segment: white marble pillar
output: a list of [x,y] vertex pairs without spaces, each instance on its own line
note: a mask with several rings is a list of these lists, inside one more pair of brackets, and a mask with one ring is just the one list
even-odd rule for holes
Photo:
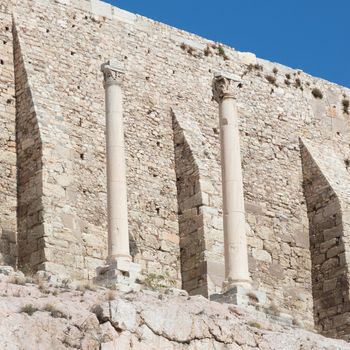
[[247,242],[245,228],[245,216],[242,175],[239,134],[237,110],[235,100],[234,93],[240,79],[234,75],[220,73],[216,73],[213,82],[213,94],[214,98],[219,104],[220,131],[221,153],[222,179],[223,205],[224,238],[225,260],[225,274],[224,291],[227,291],[234,287],[241,286],[246,288],[250,288],[250,278],[248,264]]
[[104,76],[106,122],[107,178],[108,214],[108,255],[107,262],[110,264],[118,260],[131,260],[129,244],[128,222],[127,201],[126,166],[125,161],[124,139],[123,118],[122,93],[121,85],[124,75],[124,71],[120,63],[116,60],[111,60],[101,66],[101,70]]

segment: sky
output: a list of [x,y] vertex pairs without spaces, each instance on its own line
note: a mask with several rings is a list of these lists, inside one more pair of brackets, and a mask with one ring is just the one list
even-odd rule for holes
[[235,48],[236,50],[253,52],[257,57],[280,63],[293,68],[300,69],[314,76],[328,80],[350,88],[350,0],[212,0],[107,0],[107,2],[125,10],[145,16],[157,21],[197,34],[208,39],[220,42]]

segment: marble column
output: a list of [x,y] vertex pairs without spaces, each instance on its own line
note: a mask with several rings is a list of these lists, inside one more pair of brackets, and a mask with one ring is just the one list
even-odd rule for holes
[[237,110],[236,106],[234,93],[240,79],[234,75],[220,73],[216,73],[213,82],[213,94],[214,98],[219,104],[220,133],[221,153],[222,179],[223,207],[225,270],[224,292],[239,286],[250,289],[251,283],[248,266],[247,242],[245,228],[245,215],[242,174]]
[[120,63],[116,60],[111,60],[101,66],[101,70],[104,76],[106,122],[107,178],[108,216],[108,253],[107,262],[110,264],[118,260],[131,260],[129,244],[128,222],[127,201],[126,166],[125,161],[124,139],[123,118],[122,93],[121,86],[124,74],[124,71]]

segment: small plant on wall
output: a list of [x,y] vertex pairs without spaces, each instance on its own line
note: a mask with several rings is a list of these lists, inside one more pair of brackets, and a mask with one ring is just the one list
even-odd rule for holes
[[182,50],[186,52],[190,55],[194,57],[199,57],[199,55],[193,47],[184,43],[183,42],[180,46]]
[[219,56],[223,57],[224,60],[228,60],[229,59],[224,49],[220,44],[217,48]]
[[316,88],[315,87],[312,91],[312,95],[317,99],[322,99],[323,97],[323,95],[320,89]]
[[298,78],[296,78],[295,81],[294,85],[297,89],[298,88],[302,89],[302,84],[300,79]]
[[350,102],[348,99],[343,99],[342,104],[344,113],[349,114],[349,110]]
[[156,273],[151,273],[147,275],[146,275],[142,283],[147,288],[152,290],[156,290],[160,291],[168,287],[172,287],[176,285],[176,281],[170,277],[168,273],[165,273],[165,275],[155,274]]
[[204,51],[204,55],[207,56],[212,56],[213,54],[211,49],[209,45],[208,44]]
[[266,75],[265,77],[268,82],[273,85],[276,85],[276,77],[271,75]]
[[225,60],[229,60],[229,59],[223,46],[212,43],[208,44],[207,43],[207,47],[204,50],[204,55],[207,56],[211,56],[216,55],[220,56]]
[[347,157],[344,161],[345,166],[347,170],[348,170],[348,169],[350,165],[350,161]]

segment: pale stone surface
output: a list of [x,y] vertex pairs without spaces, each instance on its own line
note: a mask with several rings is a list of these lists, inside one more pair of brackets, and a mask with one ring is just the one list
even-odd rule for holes
[[[246,213],[250,273],[255,284],[284,312],[298,316],[298,322],[313,323],[313,319],[329,319],[335,311],[334,306],[318,315],[317,295],[313,309],[312,288],[323,292],[323,284],[312,278],[313,270],[321,267],[330,275],[337,268],[346,270],[350,255],[337,249],[333,257],[318,252],[319,236],[314,242],[313,227],[309,223],[304,190],[307,186],[302,169],[299,139],[316,140],[339,154],[337,162],[327,153],[320,170],[339,169],[326,176],[342,203],[341,211],[336,212],[334,193],[324,190],[323,207],[316,207],[315,219],[324,235],[323,242],[339,237],[348,245],[349,205],[344,206],[347,197],[349,134],[348,114],[343,110],[342,100],[349,99],[349,89],[313,77],[303,72],[257,58],[253,56],[113,7],[111,19],[97,13],[98,9],[88,0],[54,1],[0,0],[1,35],[0,66],[0,179],[0,250],[2,261],[16,260],[18,250],[20,266],[46,270],[64,279],[92,279],[98,266],[102,265],[107,254],[107,236],[104,95],[99,68],[109,57],[118,57],[125,65],[127,73],[123,88],[130,244],[132,256],[147,275],[154,274],[166,280],[167,285],[186,288],[191,294],[200,293],[204,295],[220,291],[223,272],[223,231],[219,136],[217,105],[212,99],[211,85],[214,72],[227,71],[242,78],[237,90],[244,198]],[[341,324],[347,316],[345,312],[333,317],[341,334],[347,331]],[[323,92],[323,99],[315,99],[311,91],[317,87]],[[175,109],[179,128],[174,128],[171,109]],[[176,157],[182,150],[187,155],[181,164]],[[265,252],[257,254],[265,260],[253,257],[254,248]],[[338,296],[330,301],[335,304],[343,301]],[[335,277],[326,275],[325,282]]]
[[238,54],[239,60],[243,63],[247,65],[252,64],[257,64],[257,59],[255,54],[248,52],[239,52]]
[[100,285],[105,287],[114,288],[117,290],[126,292],[137,291],[141,290],[141,266],[128,260],[122,259],[118,259],[113,262],[108,262],[106,266],[101,266],[96,269],[96,277],[92,280],[98,285]]

